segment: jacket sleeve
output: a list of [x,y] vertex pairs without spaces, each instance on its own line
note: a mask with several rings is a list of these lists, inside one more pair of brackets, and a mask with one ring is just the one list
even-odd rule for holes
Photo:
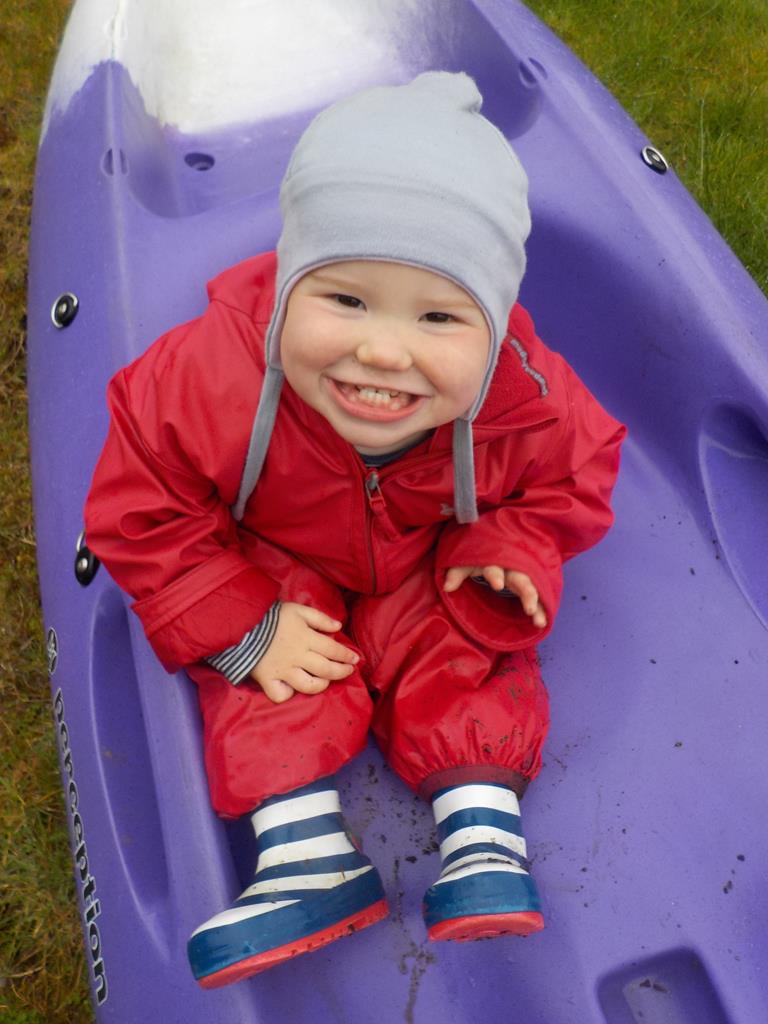
[[[493,649],[512,650],[535,645],[549,633],[559,606],[562,587],[562,563],[599,542],[614,520],[609,501],[618,471],[620,446],[626,429],[606,413],[567,364],[558,358],[567,411],[555,426],[551,444],[542,447],[542,456],[531,461],[520,479],[511,482],[511,491],[500,505],[481,513],[476,523],[448,525],[439,542],[436,561],[437,587],[458,624]],[[448,567],[492,564],[528,573],[537,589],[549,623],[542,629],[534,626],[516,598],[501,594],[467,579],[457,591],[447,594],[441,589]]]
[[[279,585],[244,557],[230,508],[245,447],[231,456],[232,470],[224,487],[213,468],[226,440],[217,435],[210,409],[203,409],[197,380],[178,372],[164,375],[160,363],[172,364],[179,354],[172,344],[165,353],[162,346],[115,375],[107,389],[111,418],[107,440],[97,464],[85,509],[87,544],[103,562],[116,582],[136,600],[133,606],[161,663],[170,672],[238,643],[247,631],[262,619],[278,597]],[[214,407],[221,401],[236,402],[234,395],[220,391],[229,386],[216,380],[214,367],[209,400]],[[181,418],[189,429],[179,430]]]

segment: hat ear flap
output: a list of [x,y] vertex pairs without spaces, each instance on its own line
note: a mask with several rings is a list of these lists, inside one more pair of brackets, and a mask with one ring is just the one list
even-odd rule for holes
[[472,422],[466,419],[455,419],[453,430],[454,505],[455,518],[461,523],[471,523],[478,519],[476,498]]
[[272,434],[284,378],[282,370],[269,366],[266,371],[250,439],[237,499],[232,509],[233,517],[238,521],[242,520],[246,505],[260,477]]

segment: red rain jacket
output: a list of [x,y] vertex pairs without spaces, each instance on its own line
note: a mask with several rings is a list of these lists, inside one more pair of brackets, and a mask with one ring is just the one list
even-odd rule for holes
[[259,568],[259,537],[284,548],[339,586],[361,594],[387,593],[397,588],[432,548],[439,584],[449,566],[497,564],[522,571],[533,579],[549,617],[547,629],[536,629],[516,601],[471,581],[441,597],[458,627],[491,649],[510,651],[535,645],[550,630],[560,601],[562,562],[598,542],[613,521],[609,503],[625,429],[603,410],[563,359],[537,339],[531,319],[519,304],[511,311],[508,340],[503,345],[489,394],[473,427],[479,521],[461,526],[452,516],[452,424],[441,426],[431,437],[385,468],[368,470],[355,450],[285,384],[265,467],[240,524],[229,511],[236,500],[264,370],[264,340],[274,301],[275,256],[271,253],[252,258],[224,272],[209,285],[210,305],[201,317],[171,330],[111,380],[108,393],[112,422],[86,505],[86,539],[120,586],[135,598],[134,608],[159,659],[170,672],[238,643],[277,598],[281,584]]

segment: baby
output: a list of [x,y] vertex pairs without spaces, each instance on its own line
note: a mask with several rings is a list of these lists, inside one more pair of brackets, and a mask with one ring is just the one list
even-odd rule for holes
[[184,667],[198,686],[212,805],[225,818],[250,814],[259,847],[253,882],[238,899],[195,931],[187,948],[194,975],[204,988],[228,984],[378,921],[388,913],[381,879],[345,823],[333,775],[364,747],[370,728],[393,770],[434,808],[442,865],[423,905],[428,937],[435,941],[530,933],[544,927],[539,898],[528,868],[518,800],[539,769],[549,707],[534,651],[557,615],[563,561],[599,541],[613,521],[609,505],[624,429],[601,408],[563,359],[544,346],[517,300],[530,225],[525,172],[502,134],[480,114],[481,96],[469,76],[430,71],[404,86],[369,89],[339,102],[317,117],[298,142],[281,187],[283,228],[277,249],[227,270],[209,286],[210,303],[202,317],[171,330],[110,383],[111,426],[85,509],[88,544],[134,601],[150,642],[168,672]]

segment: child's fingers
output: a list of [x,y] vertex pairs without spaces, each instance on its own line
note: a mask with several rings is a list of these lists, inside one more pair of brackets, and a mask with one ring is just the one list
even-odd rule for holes
[[501,591],[505,586],[505,571],[499,566],[493,565],[483,567],[482,575],[494,590]]
[[274,703],[283,703],[292,697],[294,693],[293,687],[283,680],[274,679],[264,681],[259,684],[268,699]]
[[516,593],[527,615],[534,616],[540,607],[538,591],[527,574],[509,569],[505,575],[506,587]]
[[354,665],[344,664],[337,661],[330,660],[319,654],[309,651],[299,660],[299,669],[312,676],[327,681],[347,678],[354,670]]
[[539,603],[536,610],[533,615],[532,620],[534,625],[538,628],[545,628],[547,625],[547,617],[542,605]]
[[471,575],[481,571],[476,567],[452,567],[447,570],[443,586],[444,591],[449,592],[457,590],[466,579]]
[[[288,674],[288,679],[293,689],[301,693],[308,694],[316,694],[321,692],[328,688],[330,679],[317,676],[301,668],[294,668]],[[347,666],[338,666],[345,674],[348,668]]]
[[358,663],[360,658],[356,652],[343,644],[321,633],[315,632],[310,641],[310,651],[323,656],[331,661],[354,665]]
[[342,623],[321,611],[310,606],[302,605],[297,605],[298,613],[308,625],[314,629],[324,632],[336,632],[342,628]]
[[517,595],[526,614],[531,617],[533,624],[538,628],[545,628],[547,624],[546,613],[539,599],[538,591],[528,575],[517,570],[506,570],[496,564],[482,567],[452,567],[447,570],[444,583],[444,590],[448,592],[456,590],[469,576],[482,576],[494,591],[508,590]]

